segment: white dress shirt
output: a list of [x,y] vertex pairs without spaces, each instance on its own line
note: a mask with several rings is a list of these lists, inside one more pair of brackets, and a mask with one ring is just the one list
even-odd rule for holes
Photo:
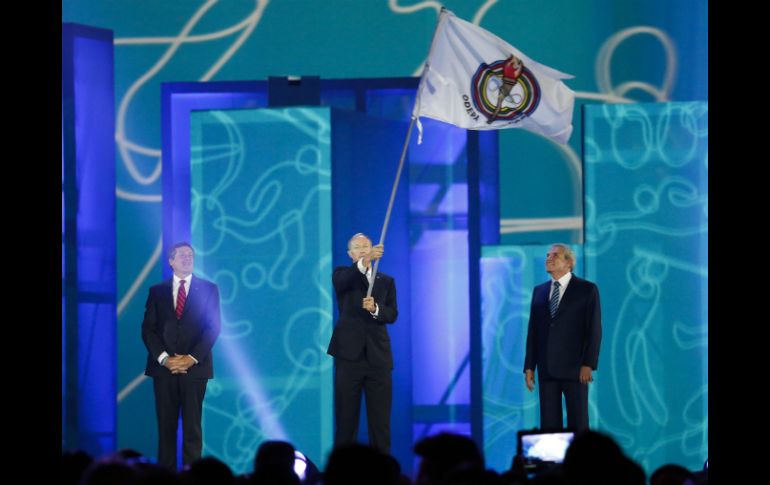
[[[572,276],[572,272],[568,272],[557,281],[560,283],[559,294],[559,299],[557,304],[557,308],[561,301]],[[553,294],[554,286],[554,282],[558,280],[552,280],[551,285],[549,293],[549,303]]]

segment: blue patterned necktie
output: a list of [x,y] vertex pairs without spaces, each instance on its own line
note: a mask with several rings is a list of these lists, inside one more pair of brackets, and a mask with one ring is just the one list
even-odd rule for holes
[[553,284],[553,290],[549,305],[552,318],[555,316],[558,307],[560,296],[560,284],[557,280]]

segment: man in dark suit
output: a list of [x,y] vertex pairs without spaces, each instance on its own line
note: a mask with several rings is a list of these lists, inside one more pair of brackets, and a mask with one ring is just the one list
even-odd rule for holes
[[566,401],[568,427],[578,432],[588,428],[588,386],[593,380],[593,371],[597,369],[601,337],[601,313],[598,287],[593,283],[571,274],[575,264],[575,254],[568,245],[554,243],[548,251],[545,266],[552,280],[535,287],[532,297],[524,366],[525,384],[531,392],[534,388],[534,373],[537,368],[539,376],[539,389],[541,430],[562,430],[562,393]]
[[390,453],[390,419],[392,403],[392,377],[393,359],[386,324],[395,322],[398,314],[394,278],[378,272],[375,279],[371,297],[365,297],[372,278],[372,261],[380,258],[384,252],[382,244],[372,247],[371,240],[365,235],[360,233],[353,236],[348,243],[348,254],[353,261],[353,265],[337,267],[333,273],[333,281],[339,309],[339,316],[327,352],[335,358],[335,414],[336,422],[335,445],[357,441],[362,392],[365,394],[369,441],[372,446],[385,453]]
[[159,443],[158,452],[158,463],[171,470],[177,470],[176,454],[178,418],[181,410],[183,436],[183,464],[187,465],[200,458],[202,449],[202,432],[201,428],[202,406],[208,379],[213,379],[212,348],[220,332],[221,323],[219,291],[216,284],[192,275],[194,253],[190,243],[182,242],[171,247],[168,260],[173,272],[172,278],[150,288],[142,328],[142,337],[148,352],[145,374],[153,378]]

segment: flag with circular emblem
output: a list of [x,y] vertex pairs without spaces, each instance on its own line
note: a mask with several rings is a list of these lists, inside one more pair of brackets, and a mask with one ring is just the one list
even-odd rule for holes
[[[446,122],[462,128],[477,130],[520,128],[542,135],[563,144],[567,142],[573,130],[572,119],[574,104],[574,93],[561,80],[574,77],[536,62],[519,50],[483,28],[461,19],[444,9],[441,14],[418,92],[413,115],[417,118],[426,117]],[[520,69],[513,70],[516,61],[520,62]]]

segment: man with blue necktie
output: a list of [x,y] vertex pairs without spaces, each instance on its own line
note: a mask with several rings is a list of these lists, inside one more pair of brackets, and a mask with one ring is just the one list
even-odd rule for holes
[[593,371],[597,370],[601,336],[601,311],[598,285],[573,275],[576,258],[570,247],[564,244],[553,244],[547,253],[545,266],[552,279],[535,287],[532,297],[524,364],[525,384],[530,391],[534,391],[535,369],[538,373],[541,430],[563,430],[562,395],[565,399],[567,411],[567,428],[579,432],[588,429],[588,386],[593,380]]

